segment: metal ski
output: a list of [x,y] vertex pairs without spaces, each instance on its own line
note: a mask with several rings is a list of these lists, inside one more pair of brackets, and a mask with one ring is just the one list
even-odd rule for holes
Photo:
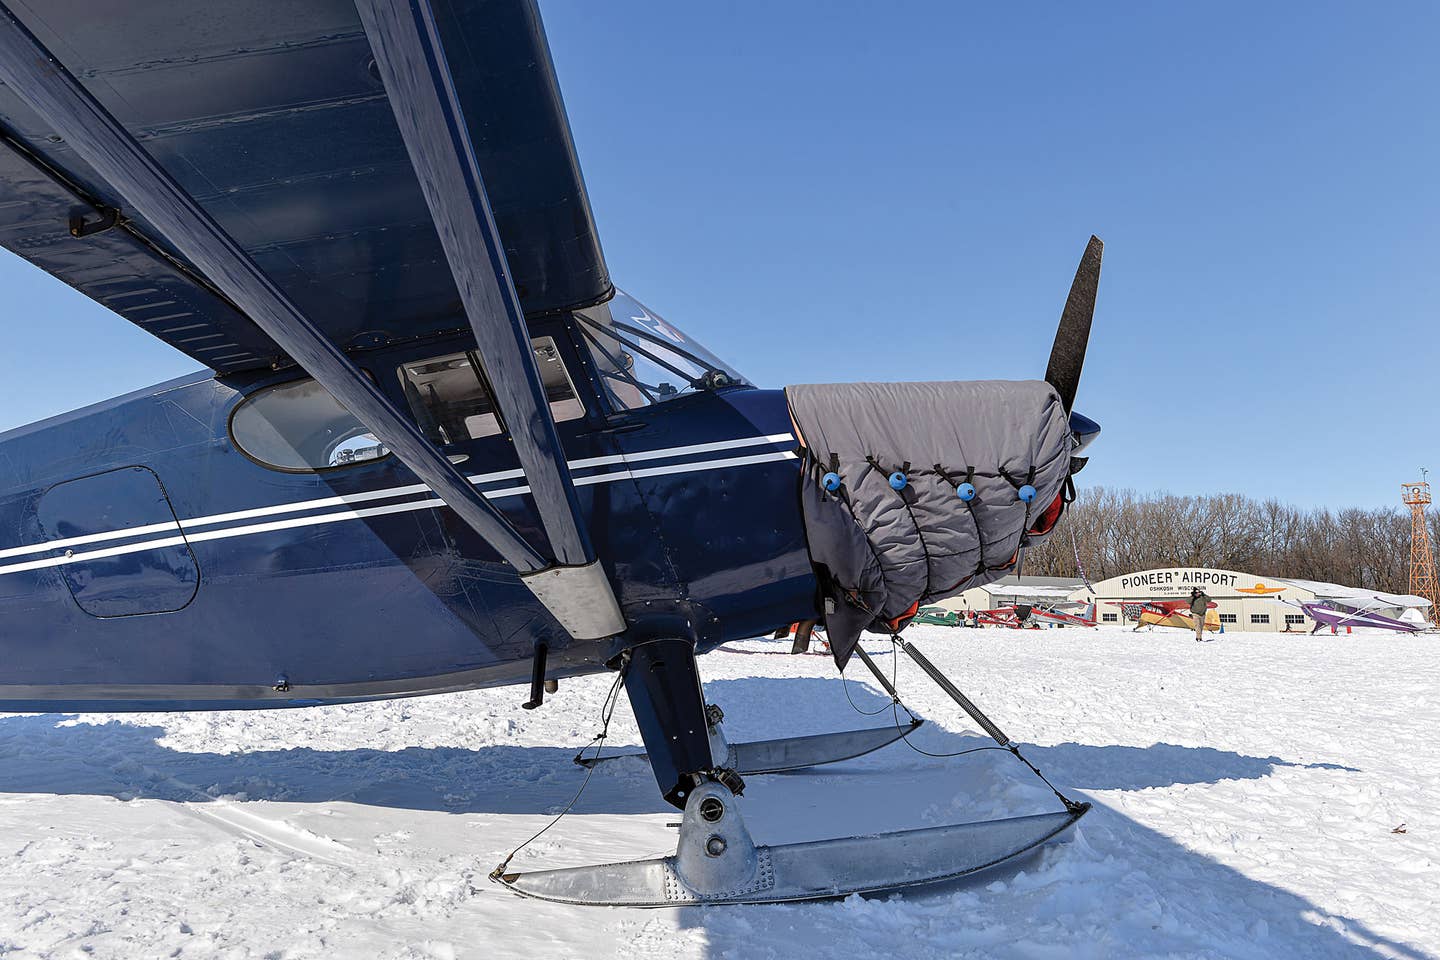
[[[843,731],[817,735],[728,744],[716,728],[712,735],[712,750],[715,754],[716,765],[736,770],[743,776],[778,773],[847,760],[868,754],[907,736],[924,722],[920,719],[913,719],[909,723],[878,728]],[[625,758],[649,758],[642,752],[595,757],[576,757],[576,763],[588,768],[607,761]]]
[[521,895],[570,904],[642,907],[658,907],[694,904],[740,904],[821,899],[901,888],[966,877],[1010,860],[1036,848],[1067,830],[1090,808],[1086,803],[1064,812],[855,837],[770,846],[756,846],[741,818],[732,793],[719,783],[709,782],[695,789],[685,805],[676,855],[658,859],[520,873],[493,873],[491,878]]

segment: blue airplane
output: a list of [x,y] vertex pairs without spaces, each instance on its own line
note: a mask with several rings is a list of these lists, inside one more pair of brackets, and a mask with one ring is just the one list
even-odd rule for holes
[[[528,683],[532,710],[566,677],[610,673],[633,707],[661,794],[684,811],[676,855],[656,860],[495,876],[518,893],[567,902],[641,905],[798,900],[896,888],[967,875],[1028,851],[1069,828],[1086,809],[805,844],[754,845],[735,801],[746,776],[856,756],[909,734],[900,727],[728,745],[700,684],[696,655],[793,624],[827,626],[842,668],[862,627],[898,635],[920,601],[1009,573],[1061,515],[1097,425],[1072,410],[1093,311],[1101,248],[1093,237],[1071,288],[1045,382],[858,386],[848,394],[761,389],[609,279],[538,11],[533,0],[293,0],[285,5],[209,0],[3,0],[0,20],[0,244],[203,364],[206,370],[0,435],[0,711],[54,712],[293,708]],[[943,427],[957,448],[881,462],[860,426],[871,421]],[[885,540],[898,510],[914,519],[913,536]],[[964,555],[964,575],[941,583],[934,571]],[[976,458],[990,444],[1033,452]],[[924,569],[916,585],[894,571]]]

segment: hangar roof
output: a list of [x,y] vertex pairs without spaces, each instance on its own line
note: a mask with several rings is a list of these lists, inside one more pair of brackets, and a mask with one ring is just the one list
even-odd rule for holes
[[1028,597],[1047,600],[1065,599],[1085,585],[1080,579],[1052,577],[1028,577],[1018,578],[1010,574],[980,588],[991,594],[1015,597]]

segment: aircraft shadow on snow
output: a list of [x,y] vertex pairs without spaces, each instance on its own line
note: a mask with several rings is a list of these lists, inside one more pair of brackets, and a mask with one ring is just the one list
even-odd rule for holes
[[[446,813],[543,814],[557,812],[574,794],[584,774],[572,761],[577,748],[504,746],[329,750],[302,748],[222,754],[183,752],[159,745],[165,727],[114,722],[60,726],[55,714],[0,718],[0,792],[202,802],[215,797],[300,803],[345,802]],[[758,841],[807,839],[944,822],[1050,810],[1043,787],[1034,787],[1003,750],[946,760],[932,759],[897,743],[865,758],[795,773],[750,779],[745,812]],[[1421,960],[1423,952],[1384,938],[1352,919],[1335,917],[1300,896],[1251,879],[1099,803],[1083,824],[1087,848],[1125,858],[1182,864],[1186,887],[1157,893],[1182,899],[1186,891],[1203,889],[1231,904],[1236,916],[1294,917],[1294,923],[1248,945],[1243,936],[1230,947],[1237,956],[1382,956]],[[1125,790],[1264,778],[1280,767],[1353,772],[1335,763],[1304,764],[1207,748],[1158,743],[1148,747],[1066,744],[1026,747],[1026,755],[1072,796],[1082,790]],[[886,699],[856,683],[848,686],[855,707],[875,715],[860,718],[847,700],[839,679],[749,678],[706,683],[708,697],[727,708],[727,734],[733,741],[893,723]],[[836,918],[827,912],[772,907],[773,920],[763,911],[689,908],[679,912],[682,925],[703,927],[715,956],[754,945],[757,929],[775,921],[790,930],[813,923],[818,943],[828,942]],[[657,797],[647,763],[632,758],[601,766],[574,810],[577,815],[659,813],[671,810]],[[917,744],[932,752],[955,751],[991,742],[974,735],[954,733],[931,723],[916,734]],[[966,884],[948,884],[907,893],[907,900],[942,904]],[[784,731],[769,726],[776,703],[805,704],[807,715],[788,717]],[[1017,798],[994,784],[1014,783],[1034,810],[1006,810]],[[1215,931],[1196,931],[1195,949],[1213,949]],[[998,875],[1002,878],[1033,867],[1033,860]],[[827,797],[844,796],[844,806],[825,803]],[[935,956],[954,949],[937,940]],[[1067,845],[1044,857],[1071,855]],[[844,793],[824,789],[844,781]]]

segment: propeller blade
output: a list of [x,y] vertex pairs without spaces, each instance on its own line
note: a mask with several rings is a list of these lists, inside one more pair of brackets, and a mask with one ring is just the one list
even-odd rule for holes
[[1078,266],[1056,334],[1045,377],[1046,381],[1056,388],[1067,414],[1072,410],[1084,362],[1095,306],[1104,244],[1098,237],[1092,236]]

